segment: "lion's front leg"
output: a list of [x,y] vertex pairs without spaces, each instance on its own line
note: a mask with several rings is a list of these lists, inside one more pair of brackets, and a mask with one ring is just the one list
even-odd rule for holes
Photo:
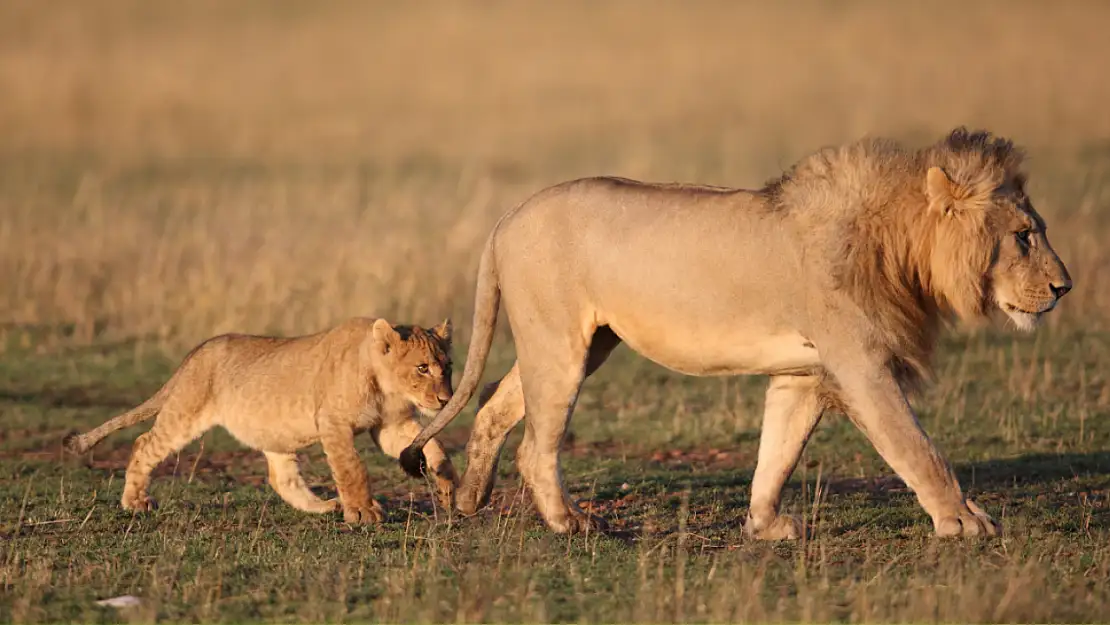
[[795,468],[807,441],[821,417],[822,407],[818,394],[821,379],[815,376],[775,376],[767,389],[758,460],[752,485],[751,502],[748,517],[744,527],[745,533],[757,539],[775,540],[800,538],[805,527],[801,519],[779,514],[782,488]]
[[848,407],[849,416],[868,438],[881,456],[916,495],[921,505],[931,517],[937,536],[995,536],[1001,534],[1001,527],[975,503],[966,499],[962,493],[956,477],[948,463],[920,426],[908,403],[902,390],[886,366],[861,366],[858,362],[837,369],[834,374],[840,387],[841,395]]

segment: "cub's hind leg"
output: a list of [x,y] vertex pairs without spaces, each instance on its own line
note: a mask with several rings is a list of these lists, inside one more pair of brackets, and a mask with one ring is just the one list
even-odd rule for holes
[[267,460],[269,469],[269,480],[272,487],[282,499],[298,510],[311,513],[325,513],[340,510],[338,499],[323,500],[318,497],[310,490],[300,474],[298,459],[296,453],[263,452]]
[[161,409],[153,428],[136,439],[127,470],[121,504],[124,509],[139,511],[150,511],[158,505],[148,494],[151,471],[171,454],[181,449],[212,427],[213,423],[208,415],[200,410],[190,410],[179,402],[170,401]]

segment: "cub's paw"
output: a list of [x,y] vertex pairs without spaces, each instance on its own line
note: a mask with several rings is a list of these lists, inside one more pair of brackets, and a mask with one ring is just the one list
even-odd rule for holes
[[980,536],[993,537],[1002,535],[1002,526],[994,520],[979,506],[971,500],[967,500],[961,508],[954,513],[934,519],[935,532],[938,537],[959,537]]
[[445,510],[449,511],[455,506],[456,494],[455,484],[449,480],[439,479],[436,488],[436,497],[439,505]]
[[749,514],[744,524],[744,532],[747,536],[759,540],[796,540],[802,537],[804,530],[804,525],[799,518],[789,515],[777,515],[770,524],[758,525]]
[[124,509],[139,512],[148,512],[157,509],[157,501],[145,494],[139,494],[125,493],[121,500],[121,504]]
[[351,524],[373,524],[380,523],[384,518],[384,511],[380,504],[372,498],[369,502],[343,506],[343,511],[344,521]]

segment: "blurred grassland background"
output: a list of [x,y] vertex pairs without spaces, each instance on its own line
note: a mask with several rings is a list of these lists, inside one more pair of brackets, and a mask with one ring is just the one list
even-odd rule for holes
[[178,352],[209,335],[229,331],[308,333],[350,315],[369,314],[428,324],[451,313],[466,337],[477,256],[496,217],[538,189],[571,177],[600,174],[754,187],[815,148],[872,134],[928,143],[958,124],[986,127],[1029,147],[1033,197],[1078,285],[1053,322],[1078,316],[1102,324],[1110,308],[1108,288],[1110,175],[1109,5],[1097,2],[805,2],[315,3],[246,1],[170,3],[108,0],[103,2],[6,2],[0,5],[0,329],[13,340],[45,345],[138,338]]
[[[805,621],[1090,622],[1106,619],[1110,585],[1110,3],[1090,1],[510,2],[7,0],[0,2],[0,621],[560,621]],[[753,187],[823,145],[879,134],[922,146],[965,123],[1011,137],[1030,151],[1030,193],[1077,285],[1035,335],[1010,334],[1004,325],[949,334],[938,351],[938,381],[917,403],[918,415],[971,494],[1007,528],[1000,541],[935,541],[928,518],[848,419],[826,416],[785,494],[784,510],[810,520],[814,538],[790,545],[749,542],[741,532],[756,455],[764,382],[758,378],[696,379],[667,372],[622,348],[584,387],[563,458],[569,489],[609,520],[617,534],[564,538],[545,531],[521,496],[509,442],[492,507],[473,519],[450,519],[432,508],[425,488],[359,437],[376,496],[391,511],[384,525],[368,529],[291,510],[265,484],[265,461],[217,430],[160,466],[152,491],[161,508],[136,517],[118,508],[123,470],[139,426],[113,436],[79,462],[61,455],[60,438],[136,405],[161,385],[191,345],[221,332],[308,334],[356,314],[426,325],[454,317],[458,362],[468,342],[476,263],[489,230],[504,211],[551,183],[596,174]],[[324,494],[334,491],[321,451],[309,448],[305,479]],[[441,435],[461,469],[471,411]],[[513,353],[504,322],[485,379],[504,374]],[[124,593],[141,597],[139,612],[115,613],[92,602]]]

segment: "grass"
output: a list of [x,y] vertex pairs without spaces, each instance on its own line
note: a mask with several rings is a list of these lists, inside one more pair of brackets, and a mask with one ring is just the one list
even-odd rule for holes
[[[163,505],[153,514],[133,516],[117,507],[130,442],[142,427],[112,437],[81,463],[60,457],[60,437],[71,428],[89,426],[139,401],[155,389],[174,364],[170,359],[136,357],[131,347],[105,346],[35,356],[15,349],[0,362],[5,432],[0,447],[0,532],[5,540],[0,577],[0,619],[18,622],[118,619],[93,601],[126,593],[144,598],[129,618],[186,621],[388,620],[545,621],[796,620],[1092,621],[1100,619],[1110,595],[1110,453],[1104,444],[1110,434],[1110,334],[1051,331],[1028,341],[988,332],[949,341],[941,361],[943,380],[920,402],[923,423],[954,462],[967,491],[1005,524],[1006,538],[996,541],[937,541],[916,501],[843,417],[828,415],[786,493],[785,508],[810,520],[813,536],[792,545],[747,541],[740,531],[756,452],[758,384],[688,378],[667,373],[624,350],[587,385],[564,458],[571,489],[614,526],[609,534],[558,538],[545,530],[524,496],[508,450],[493,505],[475,518],[458,518],[434,508],[428,487],[407,478],[363,436],[376,496],[389,510],[386,522],[377,528],[349,527],[337,516],[313,517],[288,508],[265,484],[265,462],[218,430],[159,468],[153,492]],[[309,450],[309,484],[335,495],[320,451]],[[465,422],[449,429],[447,441],[459,453],[468,431]]]
[[[1110,117],[1106,116],[1107,7],[1094,2],[850,3],[597,3],[451,5],[333,2],[152,3],[114,1],[0,5],[0,309],[0,621],[797,621],[1100,621],[1110,603],[1110,304]],[[809,519],[814,535],[794,545],[747,542],[741,531],[757,447],[763,380],[682,378],[621,349],[584,388],[563,459],[570,488],[614,526],[609,534],[558,538],[545,530],[522,492],[512,459],[519,432],[509,440],[493,505],[471,520],[434,508],[428,490],[359,438],[378,498],[389,508],[387,523],[370,529],[293,511],[268,489],[262,457],[215,431],[158,469],[152,493],[163,505],[154,514],[133,516],[117,507],[130,444],[143,427],[116,434],[80,461],[60,456],[60,439],[140,403],[166,379],[190,345],[226,330],[299,335],[363,313],[424,325],[455,317],[457,359],[466,351],[477,253],[498,215],[537,189],[574,176],[597,174],[753,186],[817,146],[871,133],[922,143],[964,122],[1013,136],[1032,153],[1030,192],[1077,284],[1038,334],[1013,335],[1000,326],[955,330],[940,348],[937,383],[916,403],[921,421],[955,465],[966,490],[1005,524],[1006,537],[996,541],[937,541],[915,500],[845,418],[826,416],[786,492],[784,507]],[[306,473],[314,488],[331,493],[331,479],[317,447]],[[503,327],[486,377],[506,371],[513,357]],[[461,466],[469,415],[449,428],[446,441]],[[94,601],[123,594],[139,596],[142,606],[119,613]]]

